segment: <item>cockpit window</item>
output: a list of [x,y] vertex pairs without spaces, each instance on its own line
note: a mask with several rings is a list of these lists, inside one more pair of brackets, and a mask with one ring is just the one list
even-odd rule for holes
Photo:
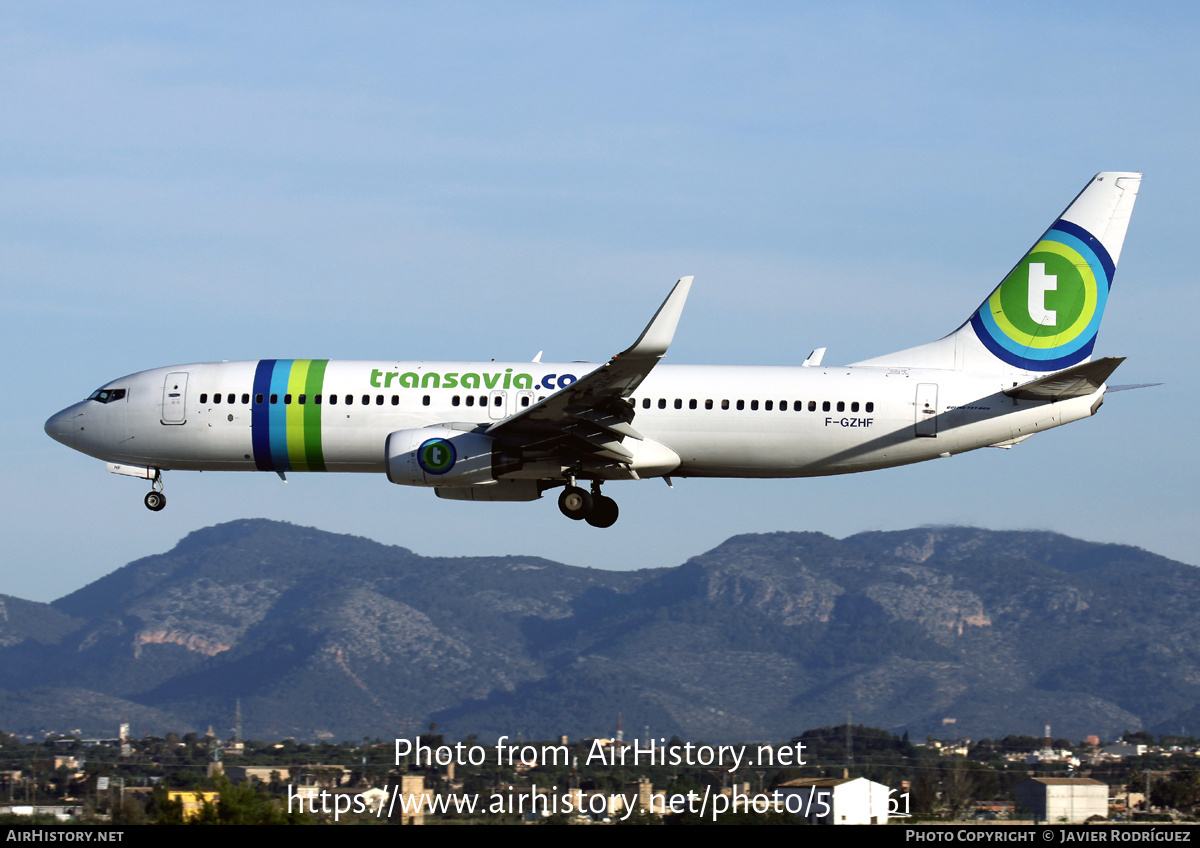
[[125,398],[127,389],[122,388],[116,389],[99,389],[93,392],[87,399],[94,400],[104,404]]

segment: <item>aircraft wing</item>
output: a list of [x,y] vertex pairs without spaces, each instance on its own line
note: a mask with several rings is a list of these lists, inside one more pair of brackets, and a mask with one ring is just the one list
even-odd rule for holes
[[618,462],[628,462],[634,456],[621,442],[626,437],[641,440],[642,436],[632,425],[634,409],[627,399],[665,354],[673,338],[693,277],[687,276],[679,279],[654,316],[634,344],[576,382],[526,409],[489,427],[485,433],[519,445],[525,450],[568,451]]
[[1108,357],[1076,365],[1009,389],[1004,390],[1004,394],[1020,399],[1044,401],[1049,400],[1060,400],[1089,395],[1097,391],[1124,360],[1124,357]]

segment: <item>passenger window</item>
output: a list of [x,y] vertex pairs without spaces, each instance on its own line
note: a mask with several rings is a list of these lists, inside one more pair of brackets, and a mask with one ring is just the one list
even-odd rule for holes
[[363,405],[370,405],[370,396],[366,394],[363,394],[361,400]]
[[750,407],[752,411],[757,410],[759,406],[759,402],[756,400],[752,400],[751,403]]
[[644,398],[642,402],[643,409],[649,409],[651,405],[651,400],[648,398]]
[[794,402],[794,411],[802,411],[804,407],[803,401],[798,400]]
[[331,405],[337,405],[337,394],[331,394],[328,399]]
[[739,411],[745,409],[745,404],[744,400],[739,399],[736,403],[736,407]]
[[859,412],[859,402],[851,402],[851,412]]
[[236,402],[236,393],[229,393],[227,397],[227,403],[232,404]]
[[214,393],[213,398],[213,404],[221,404],[221,393]]
[[257,393],[255,396],[255,403],[259,405],[263,404],[264,400],[264,395],[261,393]]
[[466,396],[466,406],[470,407],[474,405],[474,400],[475,400],[474,396]]
[[689,409],[693,410],[697,409],[697,399],[689,399]]
[[523,407],[528,407],[530,403],[530,399],[529,396],[522,396],[519,404]]
[[722,410],[729,410],[730,406],[730,403],[728,399],[723,399],[721,402],[721,406]]
[[383,405],[384,401],[384,395],[380,394],[376,396],[376,405]]
[[867,402],[865,405],[865,411],[869,413],[874,411],[874,402]]
[[837,412],[845,412],[845,401],[839,401],[836,406]]
[[[430,406],[431,402],[431,396],[427,394],[423,396],[423,406]],[[399,399],[398,395],[392,395],[392,405],[395,406],[399,404]]]
[[200,396],[200,403],[203,404],[207,403],[207,397],[208,399],[207,393],[202,393]]
[[297,399],[299,405],[304,405],[306,402],[306,394],[300,394]]
[[250,396],[249,393],[243,393],[241,403],[244,405],[248,405]]
[[828,400],[822,403],[822,411],[828,412],[831,411],[831,404]]
[[674,408],[678,410],[678,409],[682,409],[683,404],[682,399],[677,398],[674,402]]
[[287,405],[292,403],[292,396],[289,392],[284,395],[284,404]]
[[452,406],[456,407],[460,406],[461,398],[457,395],[452,396]]
[[659,409],[666,409],[666,399],[660,398],[657,405]]
[[773,401],[769,400],[764,402],[764,407],[765,411],[772,411],[773,407]]
[[270,394],[270,404],[277,404],[278,400],[278,394]]
[[345,405],[353,405],[353,395],[347,394],[345,397]]
[[712,410],[714,407],[714,401],[711,399],[705,399],[705,410]]
[[487,395],[481,395],[478,399],[478,405],[482,407],[487,405]]
[[816,410],[816,401],[808,401],[808,411],[812,412]]
[[496,395],[493,400],[493,405],[497,407],[501,407],[504,398],[500,395]]

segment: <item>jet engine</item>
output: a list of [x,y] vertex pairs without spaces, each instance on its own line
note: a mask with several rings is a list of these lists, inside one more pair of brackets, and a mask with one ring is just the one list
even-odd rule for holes
[[520,468],[520,456],[506,454],[494,438],[474,432],[466,432],[443,426],[395,431],[386,438],[385,459],[388,479],[395,484],[432,487],[460,487],[494,483],[502,473]]

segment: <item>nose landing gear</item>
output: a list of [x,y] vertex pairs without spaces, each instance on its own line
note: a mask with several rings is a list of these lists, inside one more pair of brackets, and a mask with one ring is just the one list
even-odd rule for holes
[[166,506],[166,499],[163,493],[163,486],[161,472],[156,471],[152,486],[152,491],[146,494],[144,501],[146,507],[152,511],[160,511]]
[[590,493],[576,485],[573,479],[560,495],[558,502],[560,511],[567,517],[573,520],[585,520],[589,525],[599,528],[607,528],[615,523],[619,515],[619,509],[616,501],[601,494],[599,481],[592,481]]

